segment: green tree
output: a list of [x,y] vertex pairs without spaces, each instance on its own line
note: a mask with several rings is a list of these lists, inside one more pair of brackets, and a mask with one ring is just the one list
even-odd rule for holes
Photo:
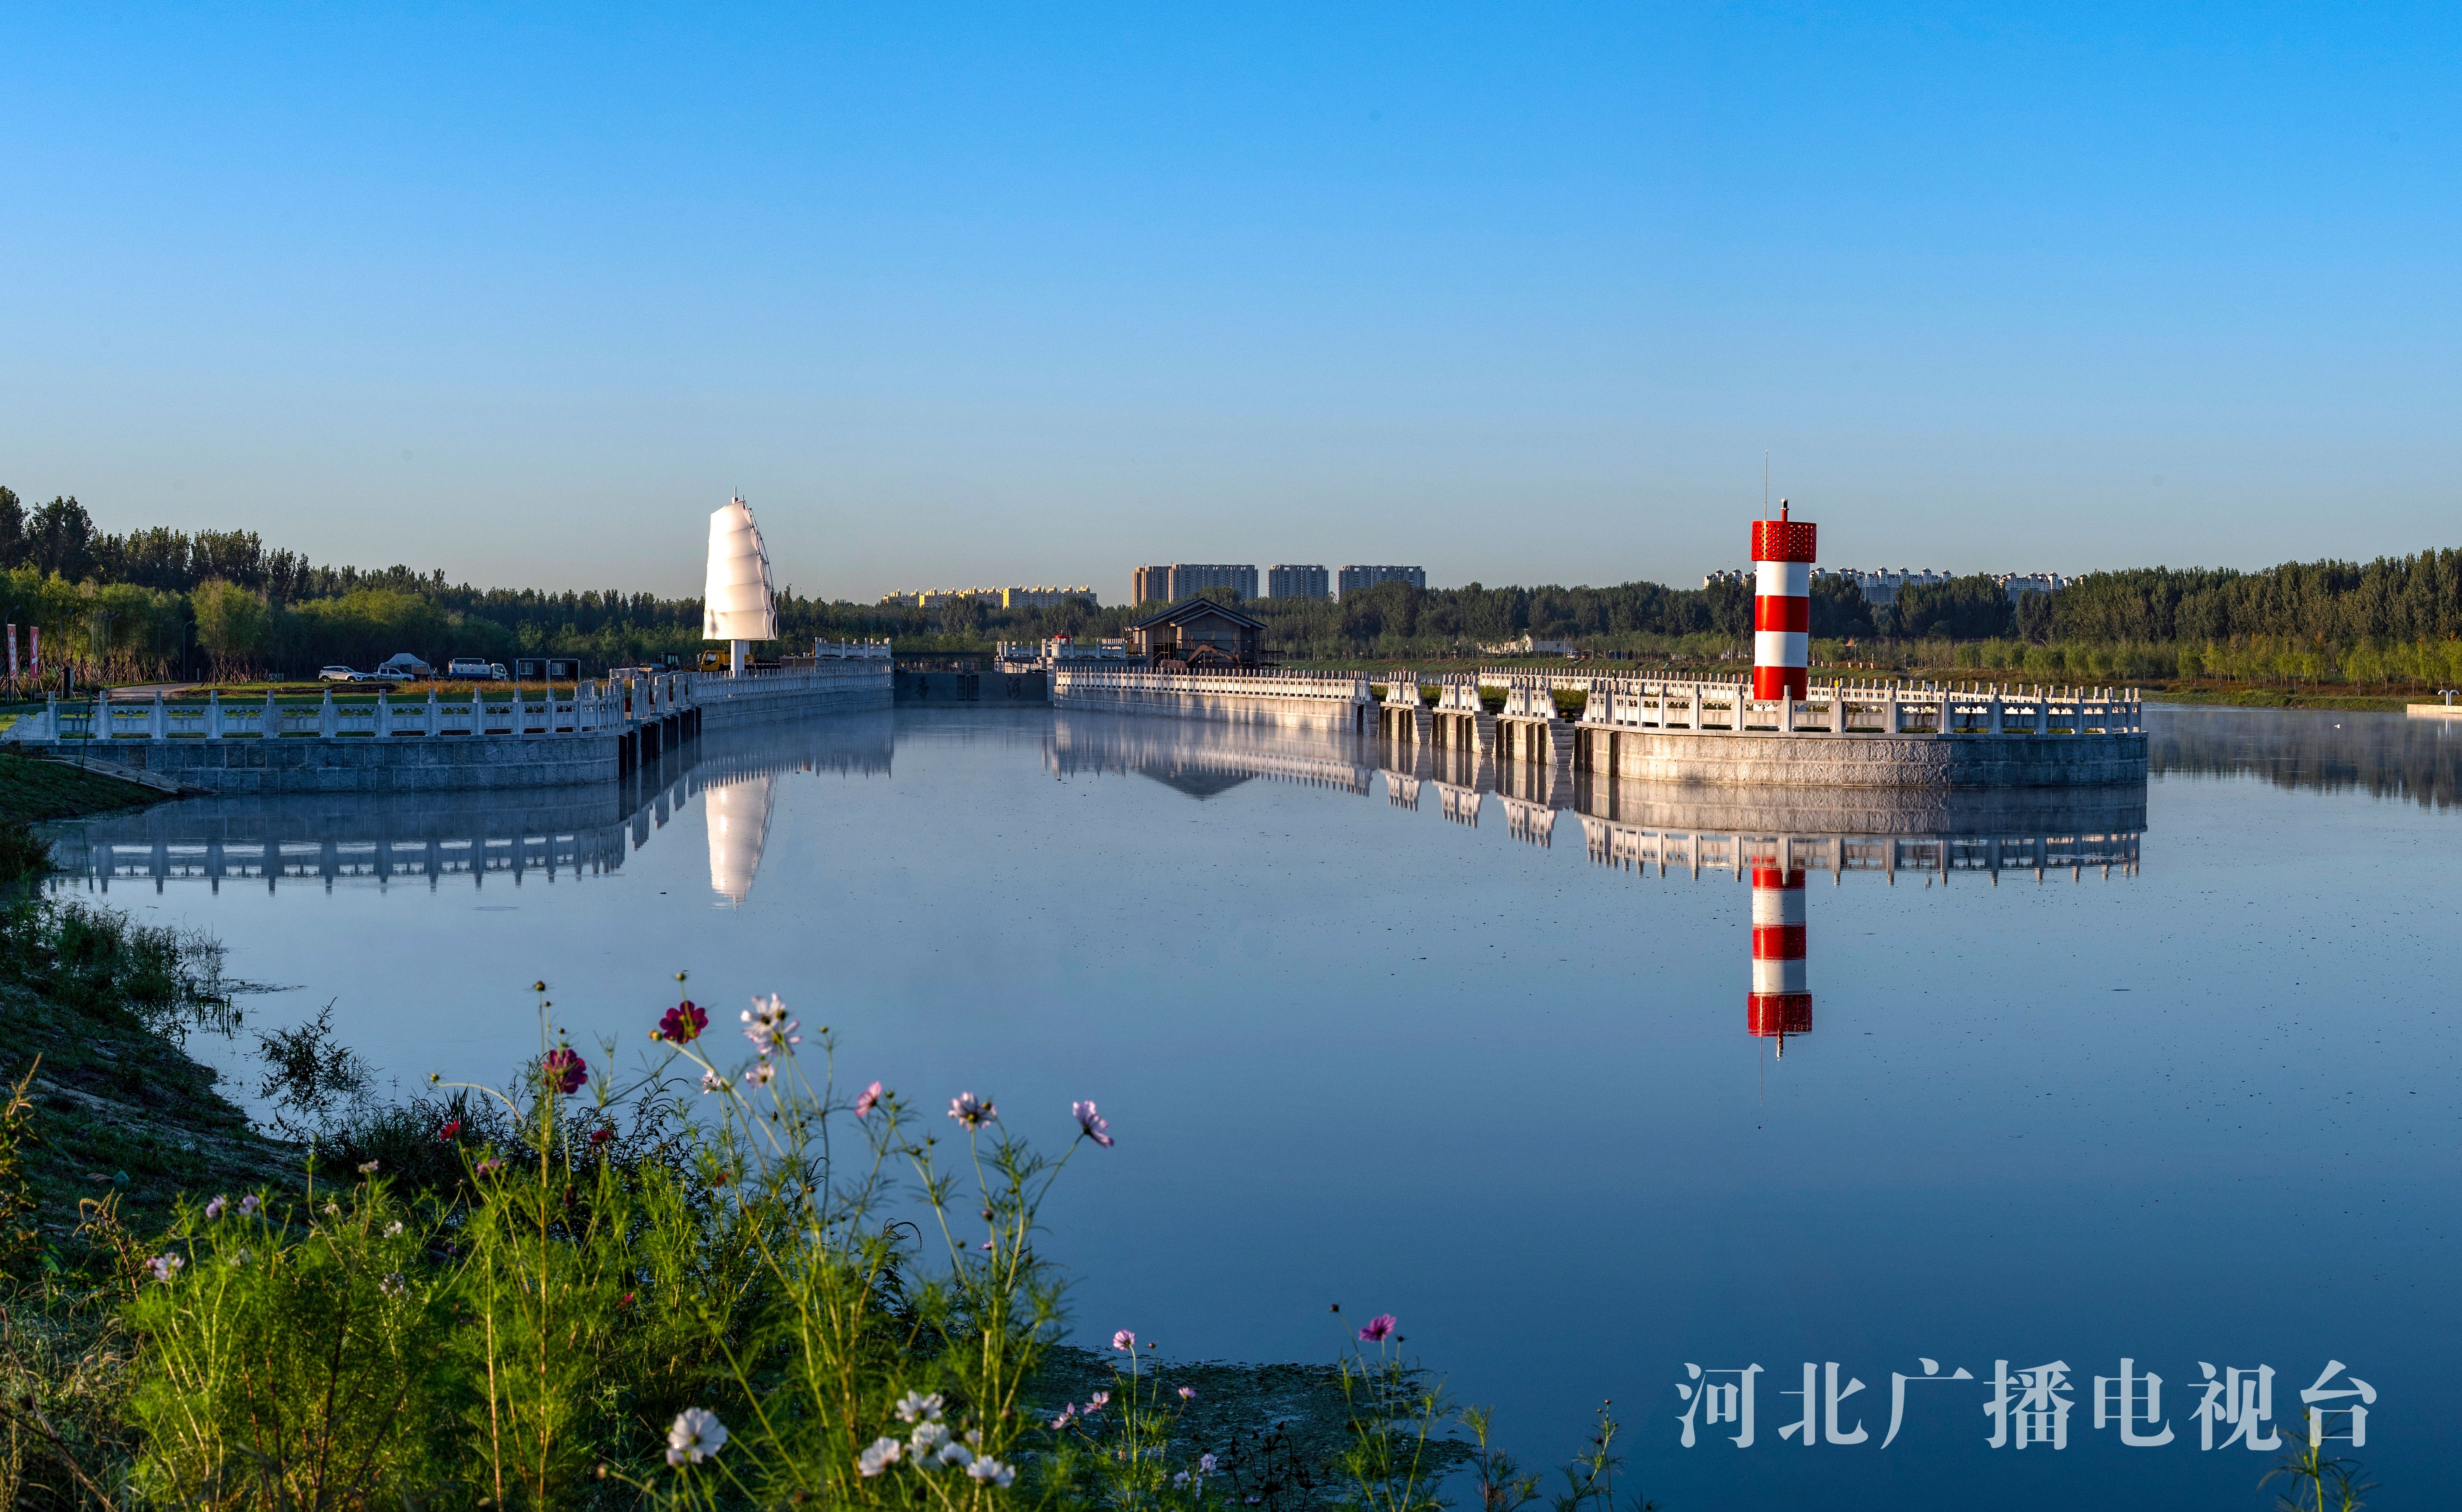
[[228,680],[244,671],[253,667],[267,641],[270,616],[263,594],[218,578],[200,585],[189,596],[198,627],[199,641],[213,659],[217,680]]
[[43,572],[74,581],[84,579],[92,571],[93,523],[76,497],[58,497],[35,509],[26,528],[27,558]]

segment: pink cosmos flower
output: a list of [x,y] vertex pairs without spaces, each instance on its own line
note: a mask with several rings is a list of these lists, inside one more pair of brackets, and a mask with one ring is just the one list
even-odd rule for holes
[[1381,1343],[1393,1334],[1398,1323],[1394,1315],[1388,1313],[1375,1316],[1358,1331],[1358,1337],[1361,1341]]
[[858,1118],[863,1117],[878,1104],[883,1094],[883,1087],[881,1082],[875,1080],[855,1101],[853,1110]]
[[184,1260],[176,1253],[166,1253],[150,1260],[147,1264],[156,1281],[167,1284],[184,1264]]
[[587,1065],[579,1055],[569,1048],[560,1048],[546,1053],[542,1058],[541,1069],[548,1085],[560,1093],[569,1095],[580,1089],[587,1079]]
[[218,1220],[227,1207],[227,1197],[219,1195],[207,1202],[204,1211],[205,1218],[209,1220]]
[[1110,1399],[1110,1393],[1106,1392],[1098,1392],[1091,1395],[1087,1408],[1089,1413],[1100,1410],[1107,1405]]
[[1133,1350],[1136,1343],[1136,1337],[1132,1330],[1123,1329],[1115,1332],[1112,1342],[1114,1350],[1126,1351]]
[[1193,1401],[1198,1394],[1192,1387],[1184,1386],[1177,1389],[1177,1395],[1184,1401]]
[[949,1115],[969,1130],[977,1129],[994,1116],[994,1106],[988,1099],[979,1099],[970,1091],[961,1093],[952,1101]]
[[1071,1109],[1072,1117],[1080,1124],[1082,1133],[1102,1147],[1110,1148],[1115,1143],[1109,1134],[1107,1121],[1099,1117],[1094,1101],[1072,1102]]
[[699,1037],[707,1026],[708,1019],[706,1011],[687,999],[663,1014],[656,1032],[658,1037],[678,1045],[685,1044]]
[[242,1217],[255,1217],[262,1206],[261,1199],[252,1194],[243,1197],[238,1205],[238,1210]]
[[505,1168],[507,1163],[503,1158],[490,1157],[480,1160],[475,1167],[475,1175],[484,1177]]

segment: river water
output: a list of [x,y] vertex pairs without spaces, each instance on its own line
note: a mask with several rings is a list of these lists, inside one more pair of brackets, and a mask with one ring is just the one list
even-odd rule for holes
[[[1061,1142],[1072,1098],[1097,1098],[1119,1141],[1072,1164],[1047,1211],[1085,1338],[1130,1327],[1182,1358],[1328,1358],[1338,1320],[1387,1310],[1461,1400],[1496,1404],[1501,1437],[1529,1460],[1561,1458],[1612,1397],[1630,1482],[1672,1507],[2256,1507],[2257,1478],[2306,1428],[2304,1391],[2322,1399],[2392,1505],[2449,1503],[2462,1485],[2455,1006],[2462,729],[2381,716],[2157,709],[2150,781],[2121,793],[1888,805],[1859,794],[1782,804],[1411,763],[1374,743],[1046,710],[898,710],[704,743],[624,792],[391,802],[199,800],[66,830],[63,888],[219,936],[234,976],[292,989],[248,1000],[251,1028],[294,1022],[330,1002],[343,1039],[409,1089],[430,1072],[500,1083],[539,1043],[530,982],[543,977],[576,1045],[613,1037],[628,1061],[682,971],[722,1015],[768,990],[840,1035],[844,1071],[937,1106],[961,1090],[993,1096],[1013,1130]],[[1805,1000],[1752,1007],[1755,871],[1803,876]],[[244,1092],[255,1069],[243,1040],[200,1046]]]

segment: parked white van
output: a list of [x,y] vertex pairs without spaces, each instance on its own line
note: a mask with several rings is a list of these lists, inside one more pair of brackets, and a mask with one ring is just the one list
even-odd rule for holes
[[493,665],[484,659],[456,657],[448,664],[446,676],[454,680],[493,680],[501,675]]

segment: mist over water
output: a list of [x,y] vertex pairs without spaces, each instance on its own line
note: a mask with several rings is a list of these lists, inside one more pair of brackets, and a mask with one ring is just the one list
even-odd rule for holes
[[[1671,1506],[2247,1505],[2272,1454],[2199,1446],[2200,1367],[2271,1369],[2272,1422],[2290,1441],[2303,1427],[2300,1395],[2332,1358],[2377,1391],[2361,1457],[2398,1505],[2452,1491],[2456,1098],[2451,1003],[2457,738],[2451,725],[2373,715],[2154,710],[2146,786],[2069,795],[1753,794],[1579,782],[1354,741],[1049,710],[898,711],[703,743],[621,790],[384,800],[198,800],[63,829],[63,888],[222,938],[233,975],[292,990],[246,1000],[251,1028],[304,1019],[331,1000],[344,1039],[412,1091],[429,1072],[500,1083],[540,1042],[529,983],[548,980],[557,1025],[630,1065],[680,971],[722,1026],[757,991],[836,1031],[848,1080],[882,1079],[932,1107],[963,1090],[994,1097],[1012,1129],[1059,1143],[1071,1098],[1098,1097],[1120,1144],[1076,1162],[1048,1211],[1086,1337],[1128,1326],[1184,1357],[1325,1358],[1337,1341],[1328,1309],[1388,1311],[1462,1399],[1496,1403],[1508,1444],[1543,1462],[1571,1452],[1600,1398],[1615,1399],[1631,1482]],[[1755,874],[1802,875],[1808,1026],[1751,1019]],[[2067,1366],[2067,1448],[1989,1446],[1995,1364]],[[2094,1421],[2096,1383],[2127,1358],[2160,1376],[2170,1444],[2129,1449]],[[1754,1446],[1703,1420],[1680,1447],[1687,1370],[1759,1366]],[[1841,1443],[1791,1438],[1805,1363],[1839,1365]],[[194,1045],[245,1092],[255,1074],[245,1040]],[[1889,1448],[1893,1374],[1915,1376]]]

